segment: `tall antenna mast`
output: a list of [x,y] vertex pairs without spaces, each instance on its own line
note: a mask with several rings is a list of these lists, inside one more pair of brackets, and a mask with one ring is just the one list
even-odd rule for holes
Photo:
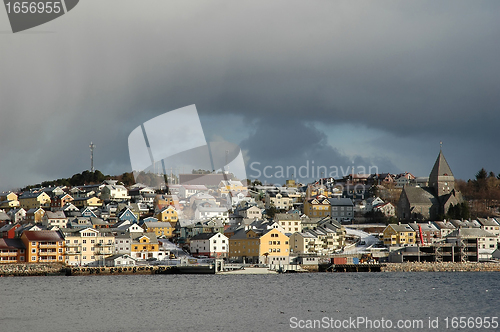
[[91,159],[91,172],[93,173],[95,172],[93,158],[93,154],[95,146],[91,141],[91,144],[89,146],[91,153],[90,157]]

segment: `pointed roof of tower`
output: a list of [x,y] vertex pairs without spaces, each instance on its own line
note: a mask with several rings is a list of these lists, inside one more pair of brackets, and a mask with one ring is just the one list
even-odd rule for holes
[[443,151],[440,151],[429,177],[430,182],[432,182],[432,179],[436,179],[440,176],[452,176],[453,178],[453,174],[448,163],[447,162],[442,152]]

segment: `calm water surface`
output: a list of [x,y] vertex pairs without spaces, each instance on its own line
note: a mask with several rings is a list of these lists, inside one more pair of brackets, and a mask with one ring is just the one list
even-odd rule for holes
[[428,331],[428,318],[440,317],[440,331],[454,331],[445,329],[443,319],[447,317],[462,316],[471,317],[500,316],[500,273],[329,273],[270,275],[158,275],[55,277],[28,277],[0,278],[0,332],[19,331],[250,331],[289,331],[291,316],[304,321],[324,318],[343,319],[363,317],[374,320],[389,319],[395,322],[400,319],[422,319],[426,325],[421,331]]

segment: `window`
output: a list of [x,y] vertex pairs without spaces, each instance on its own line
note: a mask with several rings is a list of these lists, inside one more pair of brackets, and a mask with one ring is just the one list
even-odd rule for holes
[[81,241],[83,242],[81,243],[86,244],[86,240],[85,239]]

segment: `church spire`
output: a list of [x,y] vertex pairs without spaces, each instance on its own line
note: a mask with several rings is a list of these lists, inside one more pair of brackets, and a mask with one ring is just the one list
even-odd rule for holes
[[434,188],[438,196],[449,193],[454,189],[454,185],[455,179],[450,167],[445,158],[443,154],[442,149],[441,149],[429,177],[429,186]]

